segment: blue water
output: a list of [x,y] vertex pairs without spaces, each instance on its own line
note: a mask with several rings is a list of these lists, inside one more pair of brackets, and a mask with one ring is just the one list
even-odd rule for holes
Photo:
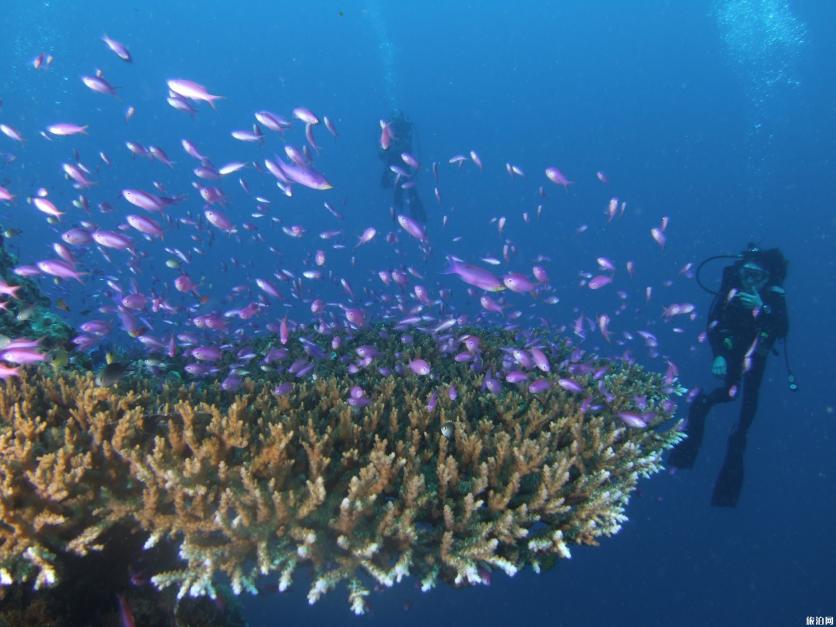
[[[6,0],[0,40],[0,120],[20,128],[28,139],[22,148],[0,136],[0,151],[16,154],[14,163],[0,163],[0,181],[23,199],[41,185],[68,210],[60,230],[85,217],[68,204],[75,195],[59,171],[75,147],[88,163],[105,149],[114,165],[96,172],[90,199],[110,201],[118,210],[87,218],[113,229],[127,208],[118,191],[159,181],[172,193],[191,193],[185,212],[201,209],[190,186],[192,164],[178,144],[186,136],[219,163],[262,158],[270,152],[234,141],[228,131],[250,126],[259,108],[283,113],[301,104],[334,119],[340,137],[316,130],[323,149],[315,164],[335,185],[327,194],[302,190],[285,202],[265,176],[246,175],[256,193],[270,194],[283,224],[303,224],[308,234],[298,241],[262,224],[263,245],[215,233],[207,255],[196,256],[188,272],[220,307],[229,288],[284,267],[299,271],[325,228],[343,228],[348,246],[367,225],[381,232],[349,268],[351,253],[328,252],[357,290],[373,285],[373,271],[405,263],[425,271],[427,284],[452,289],[454,306],[475,316],[479,305],[454,281],[440,276],[445,253],[468,259],[500,254],[504,240],[489,219],[507,216],[506,233],[519,250],[511,269],[528,271],[535,255],[544,255],[560,302],[552,307],[517,294],[510,306],[554,326],[569,325],[582,312],[591,317],[610,312],[614,332],[652,329],[688,387],[711,385],[709,349],[696,341],[710,298],[678,270],[711,255],[738,252],[749,240],[781,248],[789,259],[790,356],[802,389],[788,392],[782,358],[771,358],[747,452],[744,493],[737,509],[713,509],[708,502],[738,405],[715,408],[695,470],[643,480],[622,531],[595,548],[574,548],[572,559],[539,576],[524,571],[511,579],[495,572],[490,587],[420,593],[411,581],[371,597],[371,615],[354,620],[340,589],[309,608],[303,584],[277,596],[242,599],[250,625],[331,625],[356,620],[368,625],[804,625],[806,617],[836,615],[832,578],[836,528],[833,382],[836,220],[830,186],[836,137],[836,5],[820,1],[722,0],[715,2],[362,2],[233,3],[172,1],[59,3]],[[416,180],[428,212],[433,254],[426,262],[406,240],[401,258],[382,239],[392,227],[377,154],[378,122],[397,107],[415,124],[417,155],[424,167]],[[0,205],[2,223],[24,231],[9,244],[25,264],[48,257],[59,232],[28,204]],[[193,119],[165,105],[165,79],[187,77],[226,97]],[[87,286],[41,283],[49,295],[65,297],[76,325],[84,308],[97,305],[92,278]],[[578,271],[595,272],[596,256],[615,259],[620,283],[597,293],[578,286]],[[155,244],[137,280],[143,291],[165,284],[176,301],[161,245]],[[662,305],[693,301],[701,316],[677,335],[660,318]],[[178,165],[174,169],[128,156],[125,140],[161,145]],[[89,135],[50,143],[37,131],[58,120],[90,124]],[[223,184],[231,198],[225,213],[241,224],[255,207],[231,179]],[[91,92],[78,79],[99,67],[120,92],[118,101]],[[86,266],[124,278],[125,253],[113,252],[111,265],[91,251]],[[135,59],[130,67],[108,52],[98,39],[105,32],[129,45]],[[476,149],[486,168],[448,166],[447,158]],[[553,164],[575,182],[566,190],[553,186],[541,174]],[[664,251],[647,233],[664,215],[671,219]],[[608,224],[604,212],[612,195],[628,203],[624,216]],[[442,207],[432,197],[431,161],[441,161]],[[625,350],[591,333],[586,345],[613,355]],[[29,62],[42,50],[56,57],[49,70],[36,72]],[[667,367],[636,344],[630,347],[642,363],[658,370]],[[301,315],[302,304],[275,305],[270,316]],[[628,308],[616,317],[617,289],[629,291]],[[347,216],[338,225],[321,204],[324,199]],[[186,230],[172,235],[166,245],[190,246]],[[527,177],[509,179],[504,162],[520,165]],[[234,258],[245,267],[218,273],[219,261]],[[325,284],[322,298],[340,299],[340,287]],[[630,283],[622,267],[633,259],[638,271]],[[706,281],[717,281],[721,264],[707,270]],[[138,112],[128,124],[122,116],[130,103]],[[653,286],[654,298],[644,305],[644,286]],[[595,180],[595,171],[607,173],[607,186]]]

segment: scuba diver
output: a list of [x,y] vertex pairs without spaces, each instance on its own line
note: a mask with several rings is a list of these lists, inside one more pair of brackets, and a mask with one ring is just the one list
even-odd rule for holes
[[384,141],[379,148],[379,156],[384,165],[381,180],[381,185],[384,189],[393,188],[392,208],[394,217],[400,214],[407,214],[415,220],[421,223],[426,223],[426,214],[415,183],[414,175],[417,171],[409,165],[407,160],[413,158],[413,125],[401,111],[396,111],[386,124],[388,141],[384,147]]
[[[712,257],[702,262],[697,272],[697,280],[701,287],[716,295],[709,311],[707,332],[714,358],[711,369],[715,376],[723,379],[723,384],[712,392],[697,394],[690,407],[687,428],[687,439],[672,451],[668,461],[672,467],[692,468],[703,438],[705,420],[713,404],[729,402],[736,398],[742,381],[742,404],[738,423],[729,437],[725,459],[714,487],[712,505],[732,508],[737,504],[743,481],[743,459],[748,431],[753,421],[757,407],[759,389],[765,369],[766,358],[776,340],[788,336],[788,319],[783,282],[786,276],[788,262],[778,248],[763,250],[750,243],[743,253],[735,257],[727,255]],[[699,271],[705,263],[714,259],[731,257],[738,260],[724,269],[719,293],[708,289],[700,282]],[[797,387],[787,358],[785,344],[784,349],[790,388],[794,391]]]

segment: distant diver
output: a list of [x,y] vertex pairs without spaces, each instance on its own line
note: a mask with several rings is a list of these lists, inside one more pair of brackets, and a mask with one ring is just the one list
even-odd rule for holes
[[381,139],[379,149],[379,156],[384,165],[381,177],[381,186],[385,189],[393,188],[392,209],[395,216],[399,214],[408,215],[418,222],[426,223],[426,213],[417,189],[415,178],[417,162],[413,152],[413,125],[401,111],[396,111],[389,120],[381,123]]
[[[742,382],[742,404],[738,423],[729,437],[725,460],[715,484],[711,503],[715,506],[732,507],[737,505],[743,482],[743,460],[748,430],[752,423],[757,409],[759,389],[765,369],[766,359],[776,340],[787,337],[789,324],[783,282],[786,276],[788,263],[779,248],[763,250],[750,243],[743,253],[736,256],[724,255],[712,257],[701,263],[700,268],[709,261],[721,258],[737,258],[735,262],[724,269],[720,290],[716,295],[709,311],[707,333],[713,354],[712,373],[725,383],[710,393],[700,393],[693,399],[688,416],[687,439],[673,450],[668,461],[672,467],[692,468],[703,439],[705,420],[713,404],[733,401],[739,394],[738,389]],[[787,359],[790,389],[795,390],[797,386]]]

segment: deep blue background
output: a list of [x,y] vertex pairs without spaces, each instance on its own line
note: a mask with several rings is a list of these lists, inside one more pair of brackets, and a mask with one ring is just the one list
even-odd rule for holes
[[[488,218],[507,215],[507,232],[521,251],[513,269],[526,271],[536,254],[547,254],[561,304],[535,310],[556,325],[615,309],[615,295],[577,289],[577,270],[594,271],[595,256],[615,258],[632,305],[612,326],[616,331],[654,328],[687,385],[710,385],[708,349],[695,342],[702,318],[676,337],[658,319],[662,304],[692,301],[704,312],[709,297],[676,273],[685,264],[716,253],[737,252],[749,239],[781,247],[791,261],[787,288],[791,319],[791,354],[802,391],[788,393],[779,358],[769,365],[747,453],[747,479],[741,504],[734,510],[713,510],[707,503],[737,406],[716,409],[696,469],[643,481],[623,530],[594,549],[575,549],[572,560],[539,577],[527,571],[510,579],[496,573],[491,588],[416,592],[410,582],[372,598],[373,612],[363,624],[546,625],[799,625],[809,616],[836,614],[831,574],[836,556],[833,447],[834,263],[833,151],[836,138],[836,5],[824,2],[527,2],[252,2],[238,8],[232,3],[183,1],[44,3],[14,0],[5,4],[0,21],[0,120],[19,127],[29,139],[20,149],[0,136],[0,150],[16,152],[16,163],[0,166],[0,181],[24,197],[43,184],[66,206],[74,192],[61,179],[59,166],[76,146],[88,162],[105,148],[115,163],[90,196],[118,204],[118,190],[162,181],[174,193],[189,193],[188,160],[177,144],[186,135],[220,162],[264,156],[264,149],[236,144],[227,131],[251,125],[252,112],[265,107],[285,114],[300,103],[332,117],[340,130],[338,142],[318,131],[324,150],[317,163],[336,185],[327,197],[302,191],[289,203],[276,202],[284,222],[304,224],[311,232],[299,243],[265,227],[264,233],[283,250],[279,259],[229,238],[217,238],[210,259],[196,260],[192,272],[217,299],[223,288],[299,263],[317,244],[312,233],[335,225],[320,205],[324,198],[345,212],[348,241],[370,223],[388,229],[387,198],[378,187],[377,122],[397,104],[414,120],[423,164],[477,148],[487,170],[442,168],[443,211],[435,207],[427,168],[420,177],[435,251],[426,268],[429,284],[460,288],[437,274],[445,252],[472,258],[498,253],[502,242]],[[332,624],[352,620],[340,590],[308,608],[303,584],[282,596],[245,600],[252,625]],[[25,263],[45,257],[56,233],[25,203],[0,208],[4,224],[24,229],[15,245]],[[192,78],[227,98],[192,120],[164,105],[164,80],[176,76]],[[393,266],[394,257],[380,238],[358,253],[358,269],[344,272],[362,286],[372,270]],[[737,48],[728,46],[715,9],[724,5],[738,8],[741,24],[760,24]],[[122,145],[126,139],[162,145],[179,165],[176,169],[130,159]],[[58,120],[91,124],[91,136],[47,144],[36,131]],[[77,77],[99,66],[122,92],[118,103],[84,89]],[[736,63],[746,46],[765,53],[767,68],[787,62],[787,78],[766,89],[758,88],[764,60]],[[786,10],[806,26],[803,43],[770,46]],[[549,187],[545,201],[536,194],[546,165],[557,165],[576,183],[566,191]],[[127,67],[96,41],[104,31],[130,45],[136,63]],[[216,276],[212,261],[234,255],[254,262],[242,275]],[[156,275],[172,281],[157,245],[140,282],[146,290]],[[664,214],[670,217],[667,248],[661,253],[646,233]],[[608,226],[602,212],[611,194],[629,202],[625,217]],[[226,184],[234,201],[228,215],[242,221],[253,206]],[[50,71],[37,73],[27,64],[42,49],[57,57]],[[54,289],[76,308],[86,291],[70,286]],[[520,220],[542,201],[544,218],[535,230]],[[503,169],[506,160],[524,167],[526,179],[509,180]],[[636,284],[625,283],[624,260],[636,260]],[[128,103],[137,105],[137,115],[127,126],[121,116]],[[645,284],[664,295],[642,306]],[[610,176],[607,188],[593,178],[598,169]],[[270,190],[267,180],[250,176],[253,187]],[[621,352],[592,336],[589,345]],[[447,231],[441,230],[441,211],[451,216]],[[111,228],[118,216],[95,216]],[[339,289],[324,287],[327,297],[339,299]],[[574,230],[585,222],[591,229],[579,237]],[[527,309],[530,300],[519,297],[512,304]],[[104,270],[120,275],[118,263]],[[331,258],[348,261],[350,251]],[[91,253],[89,267],[102,263]]]

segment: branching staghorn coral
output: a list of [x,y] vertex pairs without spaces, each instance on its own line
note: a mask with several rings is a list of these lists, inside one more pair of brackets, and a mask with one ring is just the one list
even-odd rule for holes
[[[353,611],[363,613],[371,582],[388,587],[408,576],[416,577],[426,591],[440,580],[454,584],[480,584],[486,571],[497,568],[511,575],[527,565],[535,568],[569,554],[571,544],[593,544],[620,529],[629,495],[639,479],[661,469],[661,453],[682,437],[674,426],[663,432],[657,427],[672,418],[661,378],[629,364],[609,364],[606,381],[589,369],[575,369],[580,393],[562,389],[557,372],[545,377],[555,384],[535,395],[524,385],[493,394],[483,388],[485,376],[449,360],[431,376],[383,375],[370,369],[352,378],[339,361],[326,362],[315,379],[294,384],[289,393],[274,395],[271,377],[249,380],[233,395],[214,384],[165,384],[132,379],[112,388],[97,387],[92,373],[38,371],[0,386],[0,577],[5,584],[32,581],[37,588],[51,585],[62,576],[62,556],[100,550],[103,532],[118,524],[138,529],[148,536],[146,547],[165,542],[177,547],[183,568],[153,573],[156,587],[177,586],[179,596],[215,595],[217,584],[228,577],[234,591],[255,591],[259,577],[275,577],[284,591],[298,569],[310,568],[314,579],[308,594],[311,604],[340,583],[346,582]],[[633,410],[637,394],[645,400],[644,416],[652,415],[647,428],[628,427],[617,414]],[[360,409],[346,402],[350,388],[362,382],[369,403]],[[410,354],[438,362],[431,344],[417,342]],[[487,366],[499,359],[495,345],[484,347]],[[403,361],[406,357],[382,346],[384,357]],[[455,385],[456,394],[441,393]]]

